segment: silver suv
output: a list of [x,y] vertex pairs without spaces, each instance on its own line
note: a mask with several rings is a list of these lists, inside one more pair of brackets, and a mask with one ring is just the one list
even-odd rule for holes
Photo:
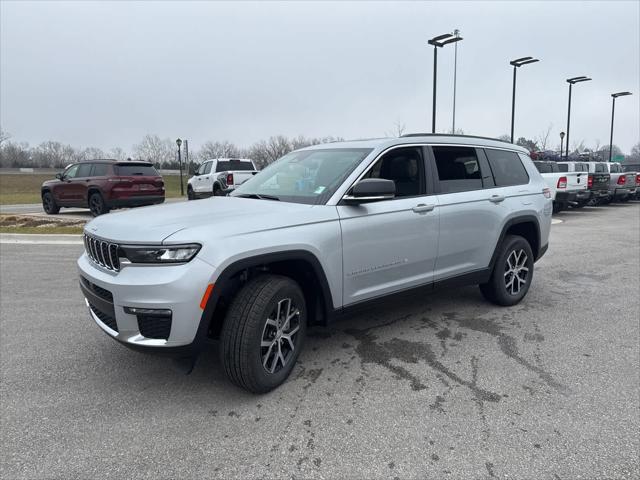
[[524,149],[508,143],[477,137],[418,134],[395,138],[323,144],[291,152],[241,185],[230,196],[138,209],[94,219],[85,227],[85,253],[78,260],[80,283],[91,317],[105,333],[129,347],[193,359],[209,339],[220,341],[221,361],[231,381],[252,392],[266,392],[283,383],[291,371],[303,345],[306,329],[309,324],[327,324],[357,306],[416,289],[428,292],[441,285],[478,284],[485,298],[499,305],[512,306],[523,299],[531,284],[535,263],[547,250],[552,208],[550,192]]

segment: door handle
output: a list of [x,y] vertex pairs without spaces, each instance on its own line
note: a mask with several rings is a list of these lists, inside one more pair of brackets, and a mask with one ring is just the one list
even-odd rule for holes
[[499,203],[505,200],[505,197],[501,195],[492,195],[489,199],[490,202],[495,203]]
[[418,213],[422,213],[426,212],[433,211],[435,207],[435,205],[434,205],[419,204],[412,208],[412,212]]

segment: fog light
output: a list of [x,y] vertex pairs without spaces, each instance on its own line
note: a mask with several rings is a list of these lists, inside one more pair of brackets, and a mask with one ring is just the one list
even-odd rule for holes
[[147,316],[158,317],[171,317],[173,312],[169,309],[152,309],[148,308],[128,307],[124,307],[125,313],[133,315]]

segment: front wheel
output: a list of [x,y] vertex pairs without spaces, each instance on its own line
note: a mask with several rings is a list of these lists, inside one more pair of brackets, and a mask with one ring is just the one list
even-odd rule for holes
[[265,393],[279,386],[286,380],[293,368],[303,345],[306,332],[307,318],[304,295],[296,282],[287,277],[276,275],[261,275],[248,282],[233,299],[225,319],[221,334],[221,360],[228,378],[235,384],[253,393]]
[[42,196],[42,200],[43,208],[46,213],[50,215],[59,213],[60,207],[56,203],[51,193],[47,191]]
[[527,240],[520,236],[512,235],[507,235],[503,241],[490,278],[487,283],[480,285],[480,289],[484,297],[493,303],[503,306],[510,306],[519,303],[527,293],[532,281],[534,268],[534,257],[530,246]]
[[195,194],[192,187],[190,186],[188,186],[187,191],[187,199],[190,200],[195,200]]
[[90,195],[89,200],[89,207],[91,212],[93,216],[97,216],[108,213],[110,209],[106,204],[102,196],[99,192],[95,192]]

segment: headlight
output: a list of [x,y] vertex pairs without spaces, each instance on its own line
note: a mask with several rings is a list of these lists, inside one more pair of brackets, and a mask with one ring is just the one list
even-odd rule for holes
[[152,263],[156,264],[173,263],[185,263],[190,261],[197,254],[201,247],[199,244],[189,244],[185,245],[153,246],[120,246],[120,256],[124,257],[133,263]]

